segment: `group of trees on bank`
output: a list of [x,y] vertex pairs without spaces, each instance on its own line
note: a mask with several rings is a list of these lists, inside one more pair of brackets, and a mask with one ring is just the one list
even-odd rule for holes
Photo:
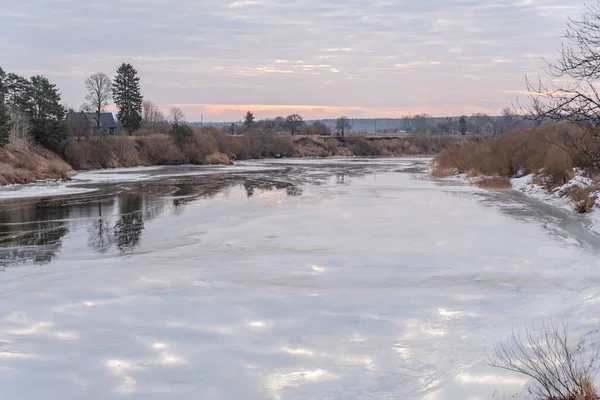
[[[229,133],[242,134],[256,132],[289,132],[290,134],[317,135],[325,136],[335,134],[343,136],[349,132],[358,133],[400,133],[434,135],[467,135],[496,136],[514,130],[534,125],[532,123],[522,118],[509,109],[505,109],[502,116],[489,116],[485,114],[479,113],[468,116],[442,118],[424,114],[399,118],[377,119],[350,119],[344,116],[333,120],[323,120],[308,122],[304,121],[301,116],[294,114],[287,117],[278,117],[273,119],[257,120],[252,112],[248,111],[242,122],[238,124],[233,123],[228,126]],[[222,124],[216,125],[223,128]]]
[[101,128],[101,115],[109,105],[112,99],[117,109],[117,118],[123,129],[130,133],[132,133],[140,129],[143,118],[143,97],[141,93],[140,83],[140,79],[136,70],[131,64],[123,63],[118,68],[113,82],[105,73],[100,72],[92,75],[86,79],[85,83],[87,94],[85,98],[86,102],[82,105],[80,110],[94,113],[96,128]]
[[[19,140],[31,140],[50,149],[56,149],[69,136],[69,128],[66,118],[67,108],[61,104],[61,95],[57,87],[46,77],[39,75],[29,78],[6,72],[0,66],[0,146]],[[86,79],[85,84],[87,90],[86,101],[81,110],[92,112],[96,115],[96,127],[101,126],[100,116],[113,99],[118,111],[117,117],[126,131],[133,132],[139,129],[142,121],[142,99],[137,72],[130,64],[122,64],[117,71],[114,83],[103,73],[94,74]]]
[[0,145],[4,145],[11,141],[19,139],[32,139],[36,142],[51,149],[67,137],[68,129],[65,119],[65,110],[61,103],[61,97],[56,85],[50,82],[46,77],[39,75],[27,79],[14,73],[7,73],[0,67]]
[[166,117],[163,112],[156,104],[149,100],[145,100],[141,94],[140,79],[136,70],[131,64],[122,64],[117,71],[114,83],[105,73],[97,73],[86,79],[86,88],[88,92],[85,103],[81,107],[81,111],[93,112],[96,116],[95,120],[98,128],[100,128],[101,120],[101,113],[104,112],[112,99],[117,109],[117,119],[121,128],[130,134],[141,131],[149,133],[171,133],[179,142],[193,134],[192,128],[186,124],[184,112],[178,107],[172,107]]
[[[231,124],[228,130],[230,134],[265,133],[288,132],[292,135],[299,135],[297,134],[328,136],[333,134],[332,129],[327,125],[321,121],[314,121],[308,124],[300,114],[292,114],[285,117],[277,117],[273,119],[268,119],[256,121],[254,114],[250,110],[245,115],[242,125],[238,126],[234,123]],[[346,133],[351,130],[350,120],[346,117],[342,116],[335,121],[335,133],[342,136]]]
[[[0,146],[20,140],[26,142],[31,141],[53,150],[58,150],[61,144],[68,138],[71,131],[66,117],[68,112],[75,112],[74,108],[63,105],[58,87],[46,77],[39,75],[28,78],[3,70],[0,66]],[[150,132],[172,133],[178,137],[189,135],[192,129],[185,124],[185,117],[181,109],[172,107],[167,118],[160,108],[150,101],[143,99],[138,73],[131,64],[123,63],[119,67],[113,80],[101,72],[89,76],[84,82],[86,90],[85,102],[80,106],[79,111],[94,114],[92,132],[100,129],[102,124],[101,116],[107,109],[110,104],[114,103],[117,109],[117,118],[120,128],[130,134],[144,129]],[[73,130],[79,137],[85,129]]]

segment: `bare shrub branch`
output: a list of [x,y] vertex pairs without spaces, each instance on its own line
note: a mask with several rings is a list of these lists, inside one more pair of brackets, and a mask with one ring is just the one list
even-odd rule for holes
[[591,6],[587,6],[587,10],[579,20],[569,20],[565,36],[565,42],[559,51],[560,55],[556,61],[547,61],[546,73],[549,79],[544,82],[540,77],[535,81],[527,79],[530,103],[526,106],[520,105],[521,111],[525,118],[531,119],[540,124],[551,122],[566,121],[580,125],[584,135],[568,138],[570,144],[589,165],[600,169],[600,96],[596,82],[600,77],[600,4]]
[[540,330],[526,330],[524,335],[514,333],[509,340],[498,345],[492,354],[486,356],[488,364],[494,367],[522,374],[531,378],[532,383],[529,389],[532,395],[539,400],[595,400],[599,398],[594,389],[593,383],[599,369],[600,353],[600,347],[591,334],[583,336],[576,342],[572,342],[568,333],[568,326],[564,323],[559,326],[552,323],[543,325]]

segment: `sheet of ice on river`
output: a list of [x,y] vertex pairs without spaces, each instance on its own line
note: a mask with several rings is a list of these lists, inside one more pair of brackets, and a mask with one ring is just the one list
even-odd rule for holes
[[281,170],[280,168],[257,164],[243,164],[232,166],[188,166],[166,167],[141,167],[133,169],[116,169],[96,170],[76,173],[73,177],[73,181],[78,182],[90,183],[121,182],[130,182],[152,180],[158,180],[170,177],[196,176],[207,175],[218,173],[235,173],[269,171]]
[[472,188],[439,185],[404,173],[387,173],[352,179],[352,185],[327,184],[303,187],[303,196],[286,196],[284,191],[263,191],[250,198],[233,193],[188,204],[182,213],[166,215],[147,224],[140,246],[127,256],[104,257],[84,251],[86,237],[71,235],[63,244],[63,254],[47,266],[10,268],[0,273],[0,385],[6,398],[85,399],[139,398],[150,399],[424,399],[493,398],[495,391],[503,391],[499,398],[511,398],[524,382],[516,377],[505,378],[478,365],[484,351],[509,335],[513,327],[527,326],[532,318],[567,317],[580,326],[596,324],[600,278],[597,258],[567,240],[551,236],[540,224],[507,216],[496,207],[482,204]]
[[0,187],[0,199],[11,199],[30,198],[41,197],[58,196],[78,194],[96,191],[98,189],[75,187],[69,184],[65,183],[49,181],[20,185],[11,185]]

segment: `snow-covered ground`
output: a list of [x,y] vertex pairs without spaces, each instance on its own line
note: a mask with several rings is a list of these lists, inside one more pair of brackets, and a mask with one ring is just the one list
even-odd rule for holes
[[[524,177],[511,179],[511,182],[514,189],[524,193],[528,196],[553,206],[561,208],[573,213],[576,205],[565,194],[569,189],[575,186],[583,188],[591,186],[595,183],[589,178],[584,176],[582,171],[575,170],[573,174],[573,178],[567,183],[550,191],[535,182],[533,173]],[[585,217],[590,220],[589,228],[593,231],[600,234],[600,205],[597,201],[593,211],[585,214]],[[600,191],[594,194],[600,197]]]
[[[532,205],[501,193],[492,196],[480,188],[428,180],[424,174],[410,172],[423,168],[423,160],[360,161],[367,174],[348,173],[349,165],[335,167],[335,161],[306,161],[296,166],[286,163],[271,174],[281,180],[330,171],[330,178],[301,186],[303,192],[256,188],[251,196],[243,185],[232,186],[218,194],[183,203],[164,195],[154,197],[128,184],[110,198],[56,203],[51,211],[14,208],[0,220],[0,228],[39,236],[63,223],[59,249],[45,265],[34,264],[30,253],[10,252],[14,258],[0,274],[0,385],[3,398],[36,399],[274,399],[376,399],[471,400],[512,399],[527,380],[482,366],[483,353],[511,334],[513,328],[528,327],[533,320],[568,317],[572,325],[582,331],[597,326],[600,297],[598,249],[581,245],[580,237],[557,235]],[[98,225],[113,237],[105,249],[92,246]],[[177,200],[194,194],[194,181],[186,180],[177,192]],[[553,218],[552,227],[573,221],[566,212]],[[25,218],[48,217],[53,223],[26,223]],[[206,182],[199,176],[198,188]]]

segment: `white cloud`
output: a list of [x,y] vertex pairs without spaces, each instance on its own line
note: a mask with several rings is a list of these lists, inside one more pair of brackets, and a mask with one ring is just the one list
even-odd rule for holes
[[77,0],[31,0],[26,2],[8,2],[0,15],[0,36],[12,38],[0,47],[3,68],[14,72],[43,71],[58,84],[67,104],[81,104],[84,94],[82,74],[100,71],[112,75],[120,62],[131,62],[140,72],[144,96],[160,104],[197,103],[324,104],[336,107],[350,103],[371,108],[411,108],[416,100],[404,93],[419,93],[420,104],[439,110],[451,103],[457,110],[477,107],[480,99],[510,103],[514,96],[497,94],[507,87],[524,87],[524,75],[542,72],[543,56],[552,58],[559,46],[568,16],[578,18],[584,5],[568,0],[525,1],[521,0],[421,0],[381,0],[370,2],[359,0],[302,0],[288,1],[266,0],[111,0],[84,2]]

